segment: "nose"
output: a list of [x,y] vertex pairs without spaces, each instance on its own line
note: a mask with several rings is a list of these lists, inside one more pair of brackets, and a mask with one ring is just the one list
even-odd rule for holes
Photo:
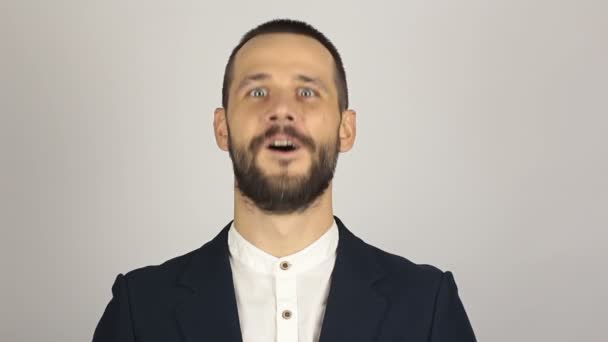
[[272,103],[267,114],[267,121],[271,124],[275,124],[294,123],[296,119],[297,106],[292,99],[285,95],[281,95],[274,98]]

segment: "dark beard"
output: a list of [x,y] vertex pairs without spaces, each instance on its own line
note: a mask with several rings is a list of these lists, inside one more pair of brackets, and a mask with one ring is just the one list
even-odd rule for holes
[[[283,214],[300,213],[307,209],[328,187],[333,177],[337,163],[340,141],[338,137],[335,143],[317,146],[311,138],[300,135],[292,126],[283,127],[282,131],[279,126],[273,126],[265,133],[252,139],[248,149],[236,147],[228,129],[229,147],[229,154],[233,164],[233,169],[237,187],[243,195],[251,200],[260,210],[274,214]],[[267,147],[263,145],[264,140],[278,132],[282,132],[296,138],[303,144],[300,148],[307,148],[312,156],[311,166],[306,174],[302,176],[290,176],[285,173],[275,176],[265,176],[260,168],[256,165],[255,160],[261,149]]]

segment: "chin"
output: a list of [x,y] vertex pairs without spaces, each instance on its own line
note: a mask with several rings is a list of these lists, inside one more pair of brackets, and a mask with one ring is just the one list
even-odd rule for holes
[[300,179],[305,178],[309,175],[305,172],[296,172],[289,170],[282,170],[284,171],[264,172],[264,175],[267,180],[271,182],[278,182],[286,180],[294,181]]
[[266,160],[257,166],[263,171],[265,175],[270,176],[288,175],[295,176],[305,176],[308,172],[310,167],[310,163],[300,160]]

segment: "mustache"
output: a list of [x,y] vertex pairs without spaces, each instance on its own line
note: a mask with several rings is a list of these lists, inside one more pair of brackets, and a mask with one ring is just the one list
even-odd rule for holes
[[270,137],[276,134],[281,133],[296,139],[301,143],[301,147],[308,148],[311,152],[315,152],[316,148],[316,144],[312,138],[304,135],[299,132],[292,126],[284,126],[274,125],[269,127],[265,132],[253,138],[249,146],[250,152],[254,153],[263,147],[264,141]]

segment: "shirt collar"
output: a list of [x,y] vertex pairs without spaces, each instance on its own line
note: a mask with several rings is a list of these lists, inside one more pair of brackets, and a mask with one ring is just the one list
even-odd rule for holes
[[231,257],[255,271],[267,274],[273,274],[281,271],[281,265],[287,262],[290,268],[296,273],[304,272],[314,267],[331,258],[335,258],[336,249],[338,244],[339,234],[335,219],[331,227],[318,239],[302,250],[290,255],[278,258],[270,254],[255,246],[245,239],[237,230],[232,221],[228,234],[228,246]]

